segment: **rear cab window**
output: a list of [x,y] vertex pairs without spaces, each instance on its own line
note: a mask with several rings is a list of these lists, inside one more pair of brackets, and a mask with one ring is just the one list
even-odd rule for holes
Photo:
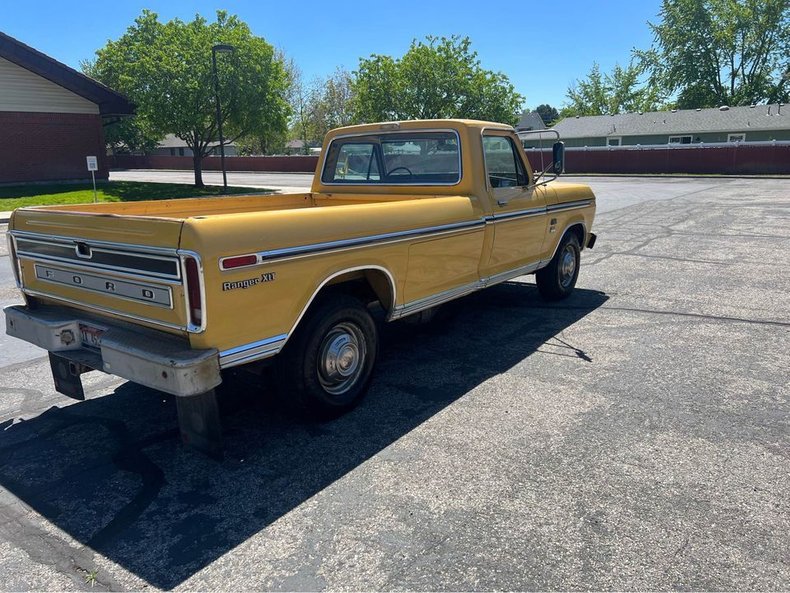
[[456,132],[449,131],[422,131],[370,134],[334,139],[328,148],[321,179],[326,184],[434,185],[455,185],[461,181],[461,159],[459,138]]

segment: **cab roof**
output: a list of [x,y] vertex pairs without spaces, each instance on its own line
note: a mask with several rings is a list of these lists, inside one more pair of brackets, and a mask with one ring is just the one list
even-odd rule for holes
[[513,126],[495,122],[464,119],[420,119],[416,120],[409,120],[381,122],[348,126],[334,129],[329,133],[332,135],[379,132],[390,132],[398,130],[410,130],[430,128],[447,128],[459,130],[471,128],[475,129],[492,128],[510,131],[514,131]]

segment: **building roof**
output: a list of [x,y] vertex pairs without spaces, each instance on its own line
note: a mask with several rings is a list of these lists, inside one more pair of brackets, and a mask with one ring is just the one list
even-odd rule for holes
[[516,131],[526,131],[546,129],[546,126],[540,114],[536,111],[529,112],[525,111],[522,114],[516,126]]
[[790,130],[790,106],[780,104],[715,108],[620,114],[609,116],[589,116],[565,118],[553,126],[560,134],[562,138],[584,138],[628,136],[692,134],[711,132],[746,132],[752,130],[772,131],[777,130]]
[[126,97],[104,85],[58,61],[5,34],[0,31],[0,56],[13,63],[64,88],[96,104],[99,108],[100,114],[104,116],[113,116],[130,115],[134,113],[134,106]]
[[157,148],[183,148],[188,147],[188,144],[183,140],[177,137],[173,134],[168,134],[157,144]]
[[[188,142],[179,138],[173,134],[168,134],[157,144],[157,148],[189,148]],[[208,142],[208,146],[212,147],[219,146],[219,141]],[[235,146],[235,143],[225,141],[225,146]]]

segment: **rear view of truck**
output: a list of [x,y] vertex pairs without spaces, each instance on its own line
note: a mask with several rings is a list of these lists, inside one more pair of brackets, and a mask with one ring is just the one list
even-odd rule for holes
[[196,253],[180,251],[179,242],[183,222],[176,218],[146,218],[70,211],[65,209],[27,209],[16,211],[9,226],[9,240],[17,283],[24,295],[26,306],[15,306],[5,309],[7,333],[49,350],[56,390],[77,400],[84,398],[80,375],[91,370],[101,370],[177,396],[190,396],[208,392],[221,382],[216,349],[197,350],[189,348],[189,333],[202,331],[203,323],[203,284],[201,259]]

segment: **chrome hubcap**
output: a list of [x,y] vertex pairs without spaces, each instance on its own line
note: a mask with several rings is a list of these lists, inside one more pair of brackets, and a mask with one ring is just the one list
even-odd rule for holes
[[326,391],[334,395],[340,395],[349,390],[356,382],[362,373],[367,352],[365,338],[359,328],[353,324],[347,323],[340,323],[335,326],[327,333],[322,342],[317,363],[319,380]]
[[575,251],[571,245],[567,245],[563,253],[560,263],[560,282],[564,288],[567,288],[573,280],[575,274],[577,262],[576,261],[576,255]]

